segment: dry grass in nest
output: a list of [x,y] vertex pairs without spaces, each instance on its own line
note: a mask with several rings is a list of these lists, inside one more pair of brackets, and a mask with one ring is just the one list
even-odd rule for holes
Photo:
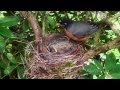
[[[67,37],[61,34],[55,34],[57,35],[52,35],[48,37],[41,42],[39,46],[40,46],[40,51],[42,52],[38,53],[34,48],[32,43],[28,44],[28,46],[26,50],[26,54],[29,54],[25,57],[27,58],[25,61],[26,65],[26,69],[25,74],[27,78],[36,79],[46,79],[63,78],[73,78],[74,75],[76,75],[77,71],[80,69],[83,64],[83,62],[79,60],[81,60],[81,58],[85,52],[85,51],[80,43],[74,41],[70,41]],[[82,63],[77,63],[78,61]]]

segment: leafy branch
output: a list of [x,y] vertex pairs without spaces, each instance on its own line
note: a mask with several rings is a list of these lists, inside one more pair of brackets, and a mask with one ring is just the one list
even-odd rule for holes
[[102,52],[109,50],[109,49],[118,48],[120,47],[120,38],[119,37],[117,38],[112,41],[110,41],[103,45],[98,45],[95,47],[91,49],[87,52],[86,52],[82,58],[83,61],[85,61],[91,58],[91,57],[95,57],[93,56],[100,54]]

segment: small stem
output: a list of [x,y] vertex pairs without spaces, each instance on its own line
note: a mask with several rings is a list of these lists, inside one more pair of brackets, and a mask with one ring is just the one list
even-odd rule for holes
[[42,20],[41,18],[42,26],[42,33],[43,37],[44,37],[46,33],[45,28],[45,23],[46,17],[46,13],[45,10],[42,14]]
[[95,35],[94,42],[94,48],[97,44],[98,46],[100,36],[101,30],[98,30]]

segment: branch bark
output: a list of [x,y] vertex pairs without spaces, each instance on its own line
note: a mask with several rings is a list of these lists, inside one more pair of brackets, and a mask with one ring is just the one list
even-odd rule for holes
[[[101,18],[102,21],[107,23],[115,33],[119,36],[120,34],[120,29],[116,27],[116,23],[114,23],[116,19],[116,18],[120,17],[120,13],[119,12],[112,17],[106,17],[108,16],[107,13],[99,12],[97,13],[100,14]],[[98,38],[99,40],[101,30],[100,30],[96,33],[96,37],[94,39],[94,46],[96,46],[98,42]],[[102,25],[101,23],[101,26],[98,28],[101,29],[103,28],[101,27]],[[104,23],[103,22],[103,24],[104,24]]]
[[100,14],[102,20],[106,22],[117,35],[120,36],[120,25],[118,25],[118,23],[116,21],[117,18],[120,17],[120,12],[117,13],[111,17],[108,17],[108,13],[106,13],[100,12],[101,16]]
[[26,18],[31,25],[32,28],[35,36],[35,42],[37,43],[41,40],[42,36],[42,30],[38,23],[37,19],[36,18],[32,13],[31,11],[20,11],[20,14],[25,18]]
[[92,57],[95,57],[93,56],[97,55],[102,52],[109,50],[109,49],[118,48],[120,47],[120,38],[119,37],[117,38],[112,41],[110,41],[103,45],[98,45],[95,47],[91,49],[87,52],[86,52],[82,58],[82,61],[86,61]]

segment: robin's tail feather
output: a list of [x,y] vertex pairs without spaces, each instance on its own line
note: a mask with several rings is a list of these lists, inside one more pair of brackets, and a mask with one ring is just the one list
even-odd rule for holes
[[85,21],[88,23],[92,25],[95,25],[99,27],[100,26],[104,28],[106,30],[110,30],[111,29],[110,25],[109,25],[104,21],[97,22],[89,21]]

